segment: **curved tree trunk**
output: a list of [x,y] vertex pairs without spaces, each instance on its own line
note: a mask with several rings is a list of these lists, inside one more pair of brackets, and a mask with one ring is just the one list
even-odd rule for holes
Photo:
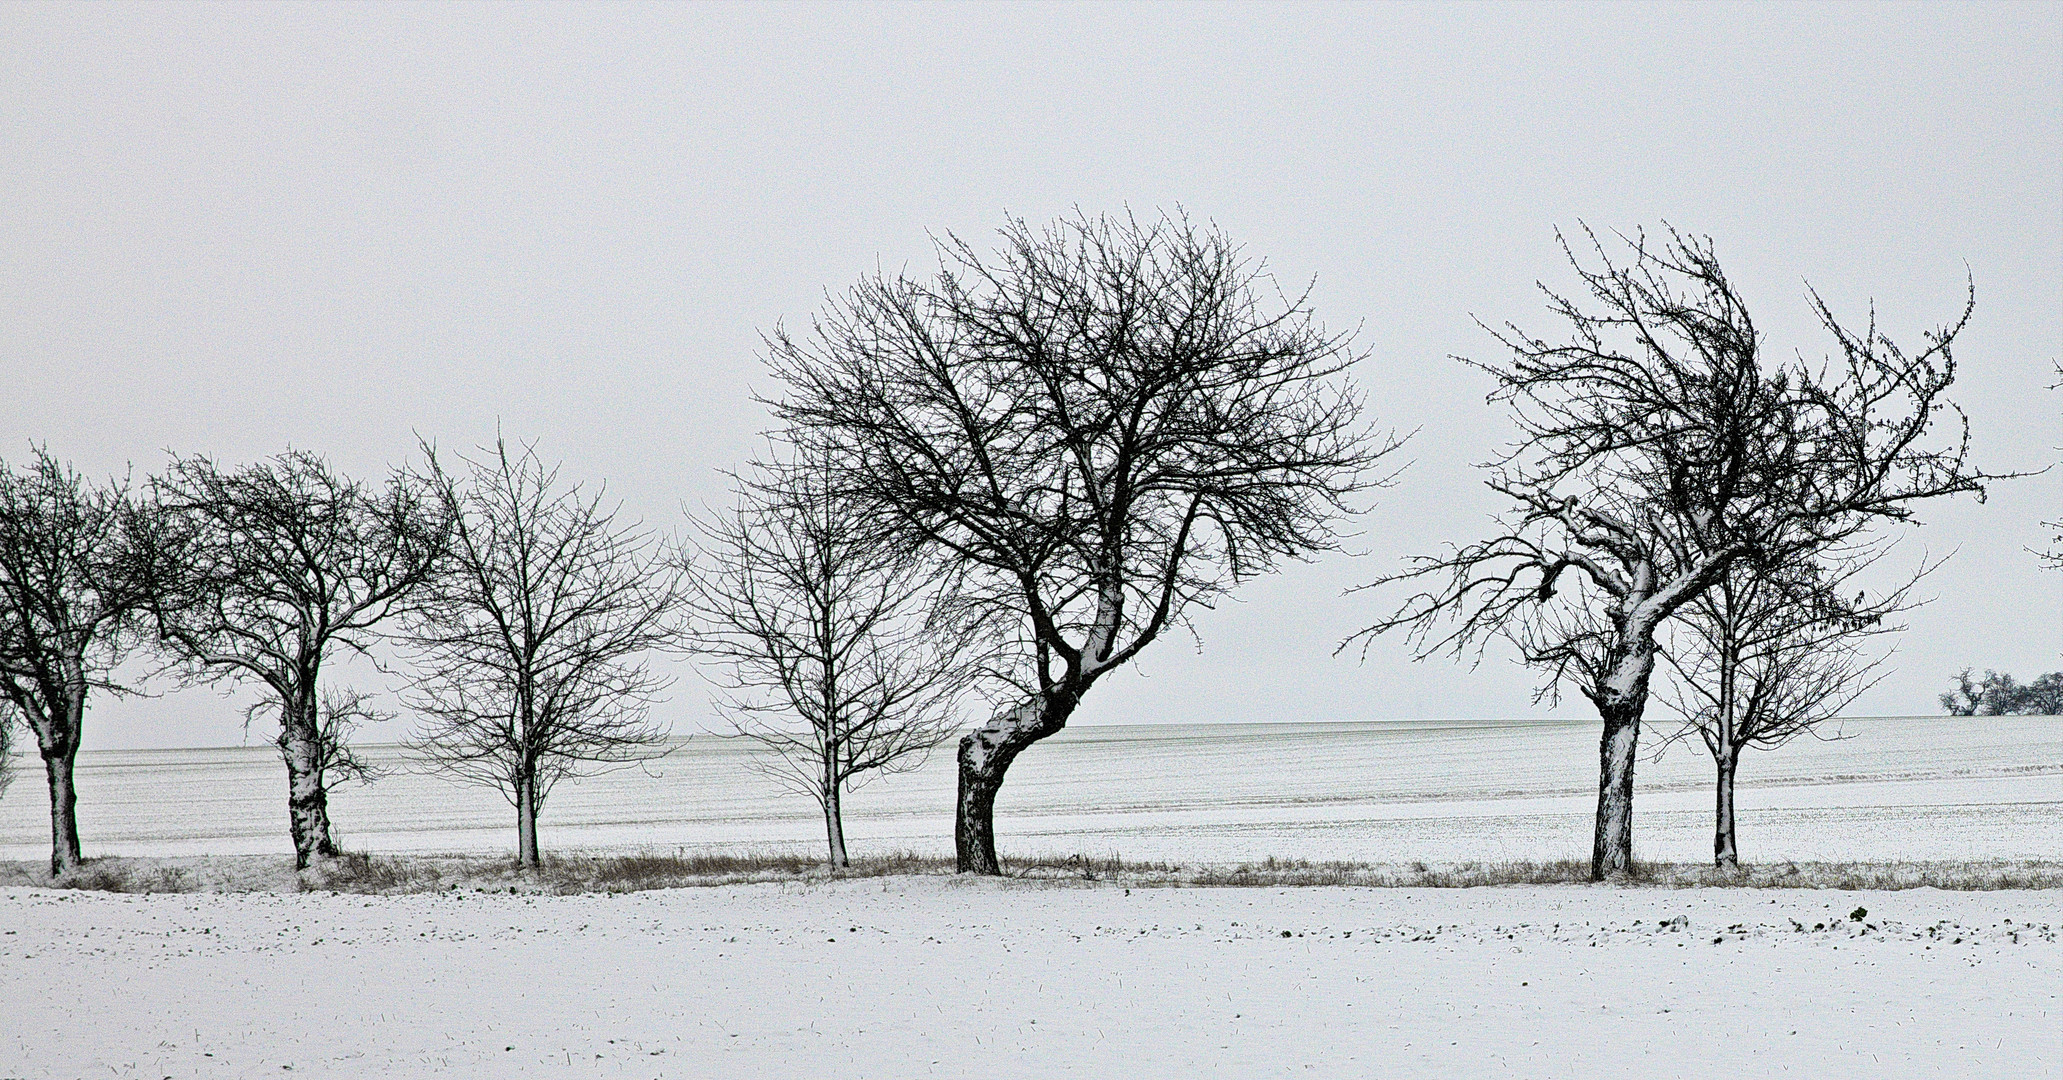
[[970,762],[975,737],[972,733],[962,738],[959,749],[959,765],[955,836],[957,873],[1000,875],[1001,869],[995,848],[993,818],[995,796],[1002,782],[1002,769],[986,768]]
[[1625,651],[1613,665],[1604,684],[1592,695],[1604,723],[1600,747],[1600,781],[1590,879],[1597,882],[1622,877],[1634,869],[1631,825],[1636,757],[1640,728],[1655,656],[1652,642],[1640,642]]
[[957,873],[1000,875],[1001,869],[995,848],[993,817],[995,798],[1010,764],[1020,752],[1035,742],[1061,730],[1079,697],[1075,695],[1044,694],[998,715],[960,740],[958,749],[959,779],[955,832]]
[[314,858],[333,858],[339,853],[332,839],[322,767],[322,753],[315,695],[312,687],[287,704],[282,719],[281,751],[287,767],[289,784],[289,827],[296,854],[296,869],[305,869]]
[[1631,819],[1633,799],[1634,768],[1640,725],[1639,714],[1636,710],[1631,716],[1606,714],[1600,746],[1600,784],[1595,824],[1591,880],[1600,881],[1624,875],[1632,869]]
[[1715,757],[1717,765],[1715,847],[1715,866],[1721,869],[1734,870],[1740,868],[1736,839],[1735,782],[1738,760],[1738,748],[1729,748]]

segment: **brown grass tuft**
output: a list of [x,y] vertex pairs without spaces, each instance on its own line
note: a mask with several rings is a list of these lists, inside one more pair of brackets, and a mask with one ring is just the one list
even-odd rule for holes
[[[709,853],[677,851],[553,855],[537,870],[523,870],[507,857],[459,855],[378,855],[351,852],[296,873],[285,856],[239,856],[168,859],[98,858],[53,879],[40,863],[0,863],[0,887],[25,886],[126,893],[334,891],[369,895],[449,891],[554,894],[613,893],[764,882],[813,883],[901,876],[953,876],[953,860],[905,851],[861,857],[845,868],[831,869],[821,859],[790,852]],[[1005,859],[1005,880],[1133,887],[1294,887],[1465,888],[1514,885],[1587,885],[1588,864],[1573,860],[1536,862],[1372,863],[1271,858],[1232,865],[1127,862],[1117,855],[1074,855]],[[2063,861],[1972,861],[1957,862],[1768,863],[1725,872],[1704,864],[1640,863],[1610,886],[1681,888],[1774,888],[1881,891],[1928,887],[1949,890],[2063,889]]]

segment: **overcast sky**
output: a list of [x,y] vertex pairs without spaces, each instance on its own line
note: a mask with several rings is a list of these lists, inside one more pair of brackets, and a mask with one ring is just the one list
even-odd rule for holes
[[[1218,223],[1292,285],[1315,280],[1314,307],[1369,351],[1358,373],[1383,424],[1412,430],[1411,468],[1358,525],[1358,554],[1291,567],[1196,621],[1202,643],[1171,636],[1090,695],[1076,723],[1529,716],[1534,676],[1493,648],[1479,667],[1412,660],[1400,644],[1335,659],[1334,645],[1382,610],[1380,598],[1341,592],[1444,540],[1476,537],[1495,504],[1473,468],[1511,433],[1453,354],[1496,356],[1472,315],[1552,332],[1534,282],[1567,283],[1554,229],[1671,224],[1710,236],[1777,355],[1826,351],[1805,305],[1806,282],[1858,320],[1873,299],[1882,325],[1901,341],[1954,316],[1973,278],[1978,311],[1956,354],[1978,462],[1993,470],[2041,468],[2063,443],[2063,392],[2048,391],[2063,334],[2063,23],[2057,6],[1259,6],[331,6],[6,6],[0,17],[0,456],[17,461],[35,440],[93,473],[157,470],[168,451],[250,461],[294,445],[368,476],[409,458],[418,433],[455,448],[492,438],[496,423],[617,494],[647,524],[672,530],[684,505],[723,501],[723,479],[764,429],[760,335],[875,267],[928,266],[931,234],[987,238],[1004,217],[1177,207]],[[2063,508],[2062,470],[1924,511],[1905,555],[1954,553],[1862,713],[1927,712],[1951,671],[1970,665],[2030,674],[2063,666],[2063,574],[2042,573],[2028,550]],[[238,742],[237,701],[203,689],[94,705],[88,748]],[[686,671],[661,712],[685,732],[705,723],[706,692]],[[335,676],[377,688],[387,680],[360,664]]]

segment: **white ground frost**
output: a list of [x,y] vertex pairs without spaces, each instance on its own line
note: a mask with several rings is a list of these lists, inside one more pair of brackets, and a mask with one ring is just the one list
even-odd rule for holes
[[1528,887],[1463,890],[1295,889],[1150,889],[894,877],[805,887],[765,885],[590,896],[113,895],[21,890],[0,893],[0,987],[7,988],[8,1033],[0,1038],[0,1076],[52,1076],[1153,1077],[2053,1076],[2063,1069],[2063,910],[2048,894]]

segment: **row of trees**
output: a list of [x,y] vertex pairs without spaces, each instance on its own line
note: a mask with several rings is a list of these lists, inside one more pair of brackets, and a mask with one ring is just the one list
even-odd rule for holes
[[113,678],[126,659],[147,652],[159,671],[189,683],[246,682],[263,690],[250,715],[274,716],[288,780],[289,827],[299,865],[337,853],[328,812],[328,789],[337,777],[366,774],[347,743],[353,726],[380,716],[360,694],[325,684],[324,667],[339,655],[393,644],[415,662],[409,705],[430,721],[418,749],[459,776],[499,785],[517,807],[525,861],[534,865],[536,806],[567,762],[614,760],[661,737],[642,717],[658,685],[642,659],[679,597],[658,567],[664,552],[574,487],[561,490],[533,453],[500,447],[455,478],[430,453],[426,470],[396,472],[379,486],[349,479],[306,451],[232,469],[205,457],[181,458],[143,484],[90,482],[40,448],[27,466],[0,470],[0,692],[35,734],[49,783],[55,873],[80,861],[72,773],[90,692],[133,693]]
[[[1016,755],[1059,730],[1097,679],[1248,576],[1334,546],[1336,520],[1387,478],[1378,470],[1398,442],[1365,426],[1347,370],[1361,356],[1316,323],[1303,296],[1267,303],[1264,272],[1220,233],[1179,220],[1075,219],[1042,231],[1012,221],[992,258],[948,237],[935,275],[875,275],[834,301],[803,336],[774,335],[771,364],[786,393],[770,399],[785,444],[824,462],[829,497],[854,506],[877,541],[932,563],[948,613],[977,619],[996,645],[983,673],[1017,693],[960,741],[956,847],[961,871],[994,873],[993,799]],[[1711,751],[1718,771],[1715,860],[1735,863],[1732,784],[1742,748],[1779,745],[1835,714],[1875,679],[1869,640],[1892,631],[1926,565],[1869,591],[1895,527],[1928,500],[1973,493],[1995,478],[1969,464],[1967,421],[1946,395],[1956,375],[1952,348],[1975,303],[1908,353],[1870,322],[1852,330],[1814,293],[1810,303],[1836,350],[1822,363],[1774,360],[1707,238],[1623,236],[1623,256],[1586,231],[1584,251],[1562,244],[1587,296],[1547,295],[1567,336],[1541,339],[1510,325],[1492,331],[1509,359],[1475,363],[1518,422],[1519,442],[1488,466],[1490,488],[1512,502],[1494,534],[1415,561],[1371,587],[1406,593],[1398,608],[1348,641],[1401,631],[1426,654],[1505,641],[1545,672],[1543,695],[1574,685],[1604,720],[1592,874],[1605,878],[1630,868],[1633,776],[1640,730],[1658,660],[1668,660],[1678,710]]]
[[[88,688],[105,687],[124,650],[148,644],[189,679],[255,679],[278,706],[299,861],[330,854],[325,776],[348,762],[341,735],[365,704],[318,687],[323,660],[388,636],[415,667],[408,705],[428,719],[417,750],[459,776],[499,786],[517,808],[523,861],[536,862],[536,808],[562,775],[659,752],[646,707],[663,687],[641,658],[660,647],[693,650],[720,686],[719,709],[771,752],[762,760],[822,804],[833,861],[844,861],[840,793],[866,774],[913,764],[979,700],[990,712],[958,739],[955,844],[960,871],[998,874],[993,805],[1014,759],[1061,729],[1098,681],[1251,577],[1338,546],[1338,524],[1388,481],[1400,439],[1371,426],[1349,371],[1364,355],[1220,232],[1185,218],[1076,217],[1040,229],[1012,219],[993,254],[948,236],[931,274],[877,273],[837,297],[802,331],[770,334],[770,448],[737,476],[738,499],[677,546],[617,521],[596,493],[560,483],[529,448],[499,446],[447,474],[434,451],[378,489],[344,480],[306,453],[239,470],[183,458],[131,499],[125,485],[87,486],[44,454],[6,481],[48,512],[0,507],[11,536],[63,563],[0,566],[11,609],[0,635],[8,695],[35,728],[51,776],[54,828]],[[1585,295],[1548,297],[1564,338],[1493,329],[1509,358],[1480,363],[1521,437],[1486,468],[1489,487],[1511,503],[1491,534],[1412,561],[1371,587],[1395,593],[1395,609],[1347,642],[1406,633],[1423,655],[1507,641],[1543,673],[1542,696],[1576,687],[1603,719],[1593,875],[1629,869],[1634,761],[1652,678],[1664,666],[1670,703],[1712,752],[1719,774],[1715,858],[1733,863],[1732,780],[1742,748],[1780,744],[1839,711],[1875,678],[1870,640],[1891,631],[1924,567],[1871,591],[1890,534],[1923,500],[1981,492],[1989,477],[1967,462],[1967,423],[1946,397],[1968,308],[1909,355],[1871,325],[1853,333],[1812,297],[1837,352],[1825,362],[1773,361],[1707,240],[1672,232],[1564,245]],[[55,861],[77,860],[75,829]]]
[[2023,685],[2010,674],[1987,670],[1980,676],[1973,676],[1972,669],[1965,669],[1955,675],[1956,689],[1940,695],[1941,706],[1949,715],[2063,715],[2063,671],[2045,674]]

